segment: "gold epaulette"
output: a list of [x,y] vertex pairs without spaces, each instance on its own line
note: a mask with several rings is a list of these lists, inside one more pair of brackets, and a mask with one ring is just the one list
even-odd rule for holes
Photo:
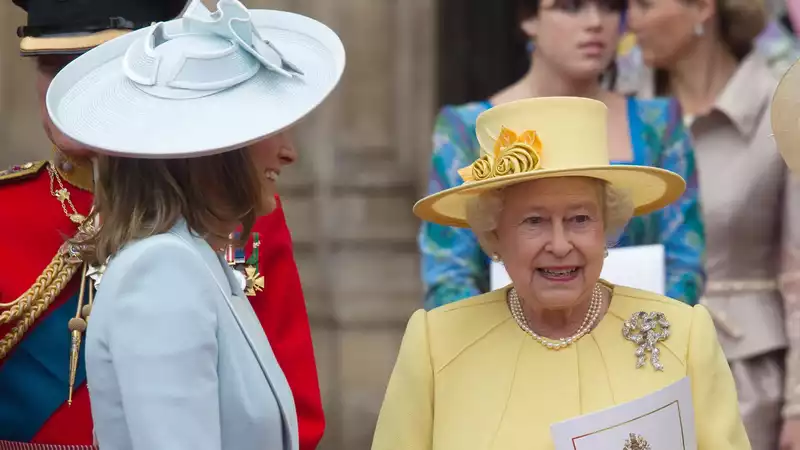
[[20,165],[14,165],[4,170],[0,170],[0,184],[11,180],[23,179],[35,175],[45,167],[48,161],[38,161],[36,162],[31,162]]

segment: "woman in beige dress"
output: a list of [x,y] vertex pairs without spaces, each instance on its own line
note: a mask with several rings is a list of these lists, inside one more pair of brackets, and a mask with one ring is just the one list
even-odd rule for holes
[[800,237],[800,203],[798,186],[792,183],[771,136],[768,108],[777,82],[765,58],[753,50],[752,42],[766,23],[762,2],[727,0],[636,0],[630,4],[629,23],[638,40],[646,63],[656,69],[656,95],[675,95],[682,105],[695,145],[701,201],[707,236],[707,289],[701,302],[709,308],[718,330],[720,340],[736,380],[742,414],[754,450],[792,449],[800,450],[800,362],[798,358],[800,339],[796,317],[798,285],[784,276],[797,268]]

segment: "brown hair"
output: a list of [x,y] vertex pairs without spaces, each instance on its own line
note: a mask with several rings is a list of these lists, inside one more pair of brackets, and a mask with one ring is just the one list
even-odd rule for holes
[[716,0],[717,10],[717,27],[720,38],[739,61],[743,60],[752,50],[754,41],[763,30],[766,25],[767,15],[763,0]]
[[[615,11],[619,11],[621,15],[628,9],[628,0],[555,0],[553,8],[570,10],[581,7],[590,1]],[[538,17],[541,7],[541,0],[517,0],[516,7],[517,21],[522,22],[532,18]],[[601,82],[605,81],[609,90],[615,90],[618,77],[618,68],[616,62],[616,58],[613,57],[606,70],[600,77]]]
[[[628,0],[555,0],[553,8],[557,9],[572,10],[578,9],[586,3],[592,1],[597,4],[608,9],[620,12],[626,12],[628,5]],[[517,0],[517,8],[518,20],[523,21],[533,17],[537,17],[541,8],[541,0]]]
[[76,242],[84,260],[90,263],[102,263],[125,245],[133,241],[169,231],[180,218],[185,219],[189,229],[201,236],[227,240],[230,224],[243,225],[242,239],[249,235],[263,202],[262,180],[245,148],[216,155],[183,159],[140,159],[103,156],[98,157],[98,174],[95,183],[95,207],[92,216],[99,215],[101,224],[89,237]]

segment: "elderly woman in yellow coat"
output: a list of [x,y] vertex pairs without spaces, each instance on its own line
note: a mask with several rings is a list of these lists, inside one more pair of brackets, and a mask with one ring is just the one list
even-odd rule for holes
[[[418,310],[410,319],[379,417],[372,448],[378,450],[554,449],[549,426],[649,395],[689,377],[698,450],[732,450],[751,449],[739,413],[733,377],[718,342],[711,317],[703,306],[690,306],[654,293],[616,285],[599,279],[608,245],[633,215],[650,213],[678,199],[686,187],[683,179],[671,172],[651,167],[608,165],[607,109],[601,102],[579,98],[536,98],[497,106],[483,113],[477,120],[477,135],[485,155],[460,172],[465,184],[424,198],[415,207],[415,213],[424,220],[457,227],[471,227],[489,256],[503,262],[513,283],[505,288],[428,311]],[[656,318],[654,330],[642,330],[642,315]],[[622,442],[612,448],[649,448]],[[650,348],[640,345],[647,335],[655,344]]]

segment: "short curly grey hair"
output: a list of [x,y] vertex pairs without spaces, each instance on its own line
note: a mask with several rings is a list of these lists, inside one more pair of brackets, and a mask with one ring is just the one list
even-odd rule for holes
[[[466,220],[476,235],[482,248],[488,255],[492,255],[496,252],[497,238],[495,231],[498,225],[499,217],[503,207],[506,192],[502,189],[485,192],[467,201],[466,208]],[[606,239],[609,247],[615,245],[625,227],[633,216],[634,206],[630,195],[627,191],[613,186],[609,183],[597,180],[603,182],[603,221]]]

